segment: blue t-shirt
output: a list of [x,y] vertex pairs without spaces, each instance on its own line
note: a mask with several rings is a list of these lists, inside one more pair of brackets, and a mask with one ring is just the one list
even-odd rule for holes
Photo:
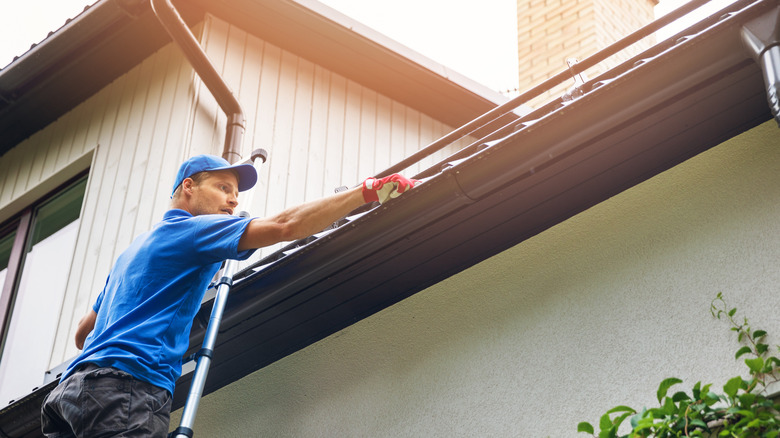
[[97,314],[95,327],[85,340],[84,350],[69,366],[62,377],[63,381],[79,364],[92,363],[125,371],[137,378],[173,392],[175,382],[181,374],[181,360],[189,345],[189,335],[193,319],[200,307],[205,292],[224,259],[247,259],[255,250],[238,252],[238,243],[251,218],[222,215],[204,215],[194,216],[183,210],[174,209],[168,211],[154,229],[140,236],[120,255],[110,273],[105,286],[93,307]]

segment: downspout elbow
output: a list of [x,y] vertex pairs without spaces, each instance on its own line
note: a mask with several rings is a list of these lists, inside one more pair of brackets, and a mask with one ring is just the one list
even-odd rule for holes
[[159,21],[183,53],[203,82],[215,98],[220,107],[225,113],[227,117],[226,134],[222,157],[233,163],[241,159],[241,147],[246,123],[243,111],[240,104],[228,86],[212,64],[196,39],[170,0],[150,0],[152,9]]
[[767,101],[774,118],[780,128],[780,7],[750,22],[742,28],[741,33],[742,40],[751,55],[761,67],[767,94]]

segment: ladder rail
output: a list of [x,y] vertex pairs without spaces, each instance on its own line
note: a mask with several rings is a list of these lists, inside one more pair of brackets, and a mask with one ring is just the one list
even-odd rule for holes
[[[202,345],[201,349],[196,353],[196,366],[180,421],[180,425],[167,436],[170,438],[192,438],[194,434],[193,428],[196,416],[212,360],[213,352],[227,301],[234,277],[238,268],[239,260],[231,259],[226,261],[220,279],[217,284],[217,291]],[[260,158],[264,163],[269,153],[263,149],[253,151],[250,160],[254,166]],[[250,217],[249,213],[241,210],[239,217]]]

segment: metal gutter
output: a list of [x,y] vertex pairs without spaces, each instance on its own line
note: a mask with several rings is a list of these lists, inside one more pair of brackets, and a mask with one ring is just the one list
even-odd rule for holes
[[151,7],[160,22],[188,60],[227,116],[227,125],[222,157],[232,163],[239,161],[241,157],[241,149],[246,122],[243,111],[239,102],[211,62],[186,24],[170,0],[150,0]]
[[[683,5],[669,14],[635,31],[618,41],[551,77],[514,98],[489,111],[430,144],[421,150],[387,169],[378,173],[377,178],[401,172],[416,163],[464,137],[466,137],[508,115],[525,103],[566,81],[603,61],[645,38],[683,16],[708,3],[711,0],[693,0]],[[479,144],[500,138],[510,133],[511,129],[499,129],[480,139]]]

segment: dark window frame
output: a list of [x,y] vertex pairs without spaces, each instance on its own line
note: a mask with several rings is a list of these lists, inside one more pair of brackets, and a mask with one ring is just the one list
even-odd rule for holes
[[13,308],[16,300],[17,290],[24,264],[27,245],[31,237],[31,230],[37,208],[55,197],[66,189],[89,175],[89,168],[47,193],[30,204],[21,211],[0,225],[0,234],[12,233],[16,232],[8,263],[6,278],[0,289],[0,360],[5,347],[6,335],[9,328]]

